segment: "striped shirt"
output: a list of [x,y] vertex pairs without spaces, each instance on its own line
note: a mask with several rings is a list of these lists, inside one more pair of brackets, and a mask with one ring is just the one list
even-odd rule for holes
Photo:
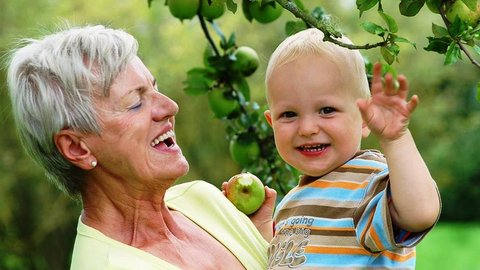
[[396,228],[391,221],[388,205],[390,200],[388,170],[384,156],[377,151],[371,150],[358,153],[354,158],[335,170],[317,179],[300,178],[300,184],[289,192],[278,205],[274,213],[275,235],[269,247],[269,269],[288,269],[292,268],[311,269],[363,269],[367,268],[386,269],[415,269],[415,246],[428,232],[412,233]]

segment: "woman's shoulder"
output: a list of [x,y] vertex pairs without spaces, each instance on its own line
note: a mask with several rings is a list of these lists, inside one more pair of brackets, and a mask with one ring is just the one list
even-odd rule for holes
[[178,184],[173,186],[168,189],[165,195],[165,202],[171,201],[177,199],[181,197],[185,197],[185,195],[192,196],[194,199],[198,196],[203,197],[208,194],[209,195],[216,195],[214,196],[222,195],[221,191],[217,187],[210,183],[203,180],[196,180]]
[[72,255],[71,265],[70,270],[77,270],[89,269],[93,270],[108,269],[146,269],[160,269],[179,270],[177,267],[147,252],[125,244],[110,238],[94,228],[84,224],[79,218],[77,229],[77,234]]

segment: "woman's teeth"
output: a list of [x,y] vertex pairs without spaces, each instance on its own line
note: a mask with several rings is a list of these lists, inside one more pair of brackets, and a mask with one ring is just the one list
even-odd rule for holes
[[157,138],[152,141],[151,146],[154,147],[160,143],[164,142],[167,146],[171,146],[173,143],[173,139],[172,139],[175,135],[173,130],[171,130],[167,132],[157,137]]

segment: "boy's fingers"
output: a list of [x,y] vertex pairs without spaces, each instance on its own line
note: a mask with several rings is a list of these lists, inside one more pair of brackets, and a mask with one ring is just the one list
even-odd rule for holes
[[395,86],[395,82],[393,77],[391,74],[387,74],[385,77],[385,94],[391,96],[398,94]]
[[405,76],[401,75],[398,76],[399,88],[398,93],[401,98],[406,99],[408,94],[408,82]]
[[381,92],[383,87],[382,78],[382,67],[381,63],[378,62],[374,65],[372,73],[371,92],[372,95],[376,93]]
[[275,200],[277,195],[276,189],[275,191],[274,189],[267,187],[269,186],[265,186],[265,191],[266,201],[267,199],[271,199]]
[[419,103],[419,99],[417,95],[413,95],[411,99],[407,104],[407,108],[410,113],[412,113],[416,108]]
[[368,101],[363,99],[358,99],[356,102],[359,109],[361,113],[363,119],[367,125],[370,121],[371,117],[369,114],[367,109],[368,105]]
[[226,194],[227,182],[223,182],[221,188],[222,188],[222,192],[226,197]]

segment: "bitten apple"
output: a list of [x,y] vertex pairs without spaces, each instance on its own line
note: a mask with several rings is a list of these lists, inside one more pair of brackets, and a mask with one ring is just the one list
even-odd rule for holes
[[240,173],[230,178],[227,184],[225,191],[227,198],[242,212],[247,215],[249,215],[257,211],[263,203],[265,199],[265,191],[263,183],[254,175],[250,173]]

